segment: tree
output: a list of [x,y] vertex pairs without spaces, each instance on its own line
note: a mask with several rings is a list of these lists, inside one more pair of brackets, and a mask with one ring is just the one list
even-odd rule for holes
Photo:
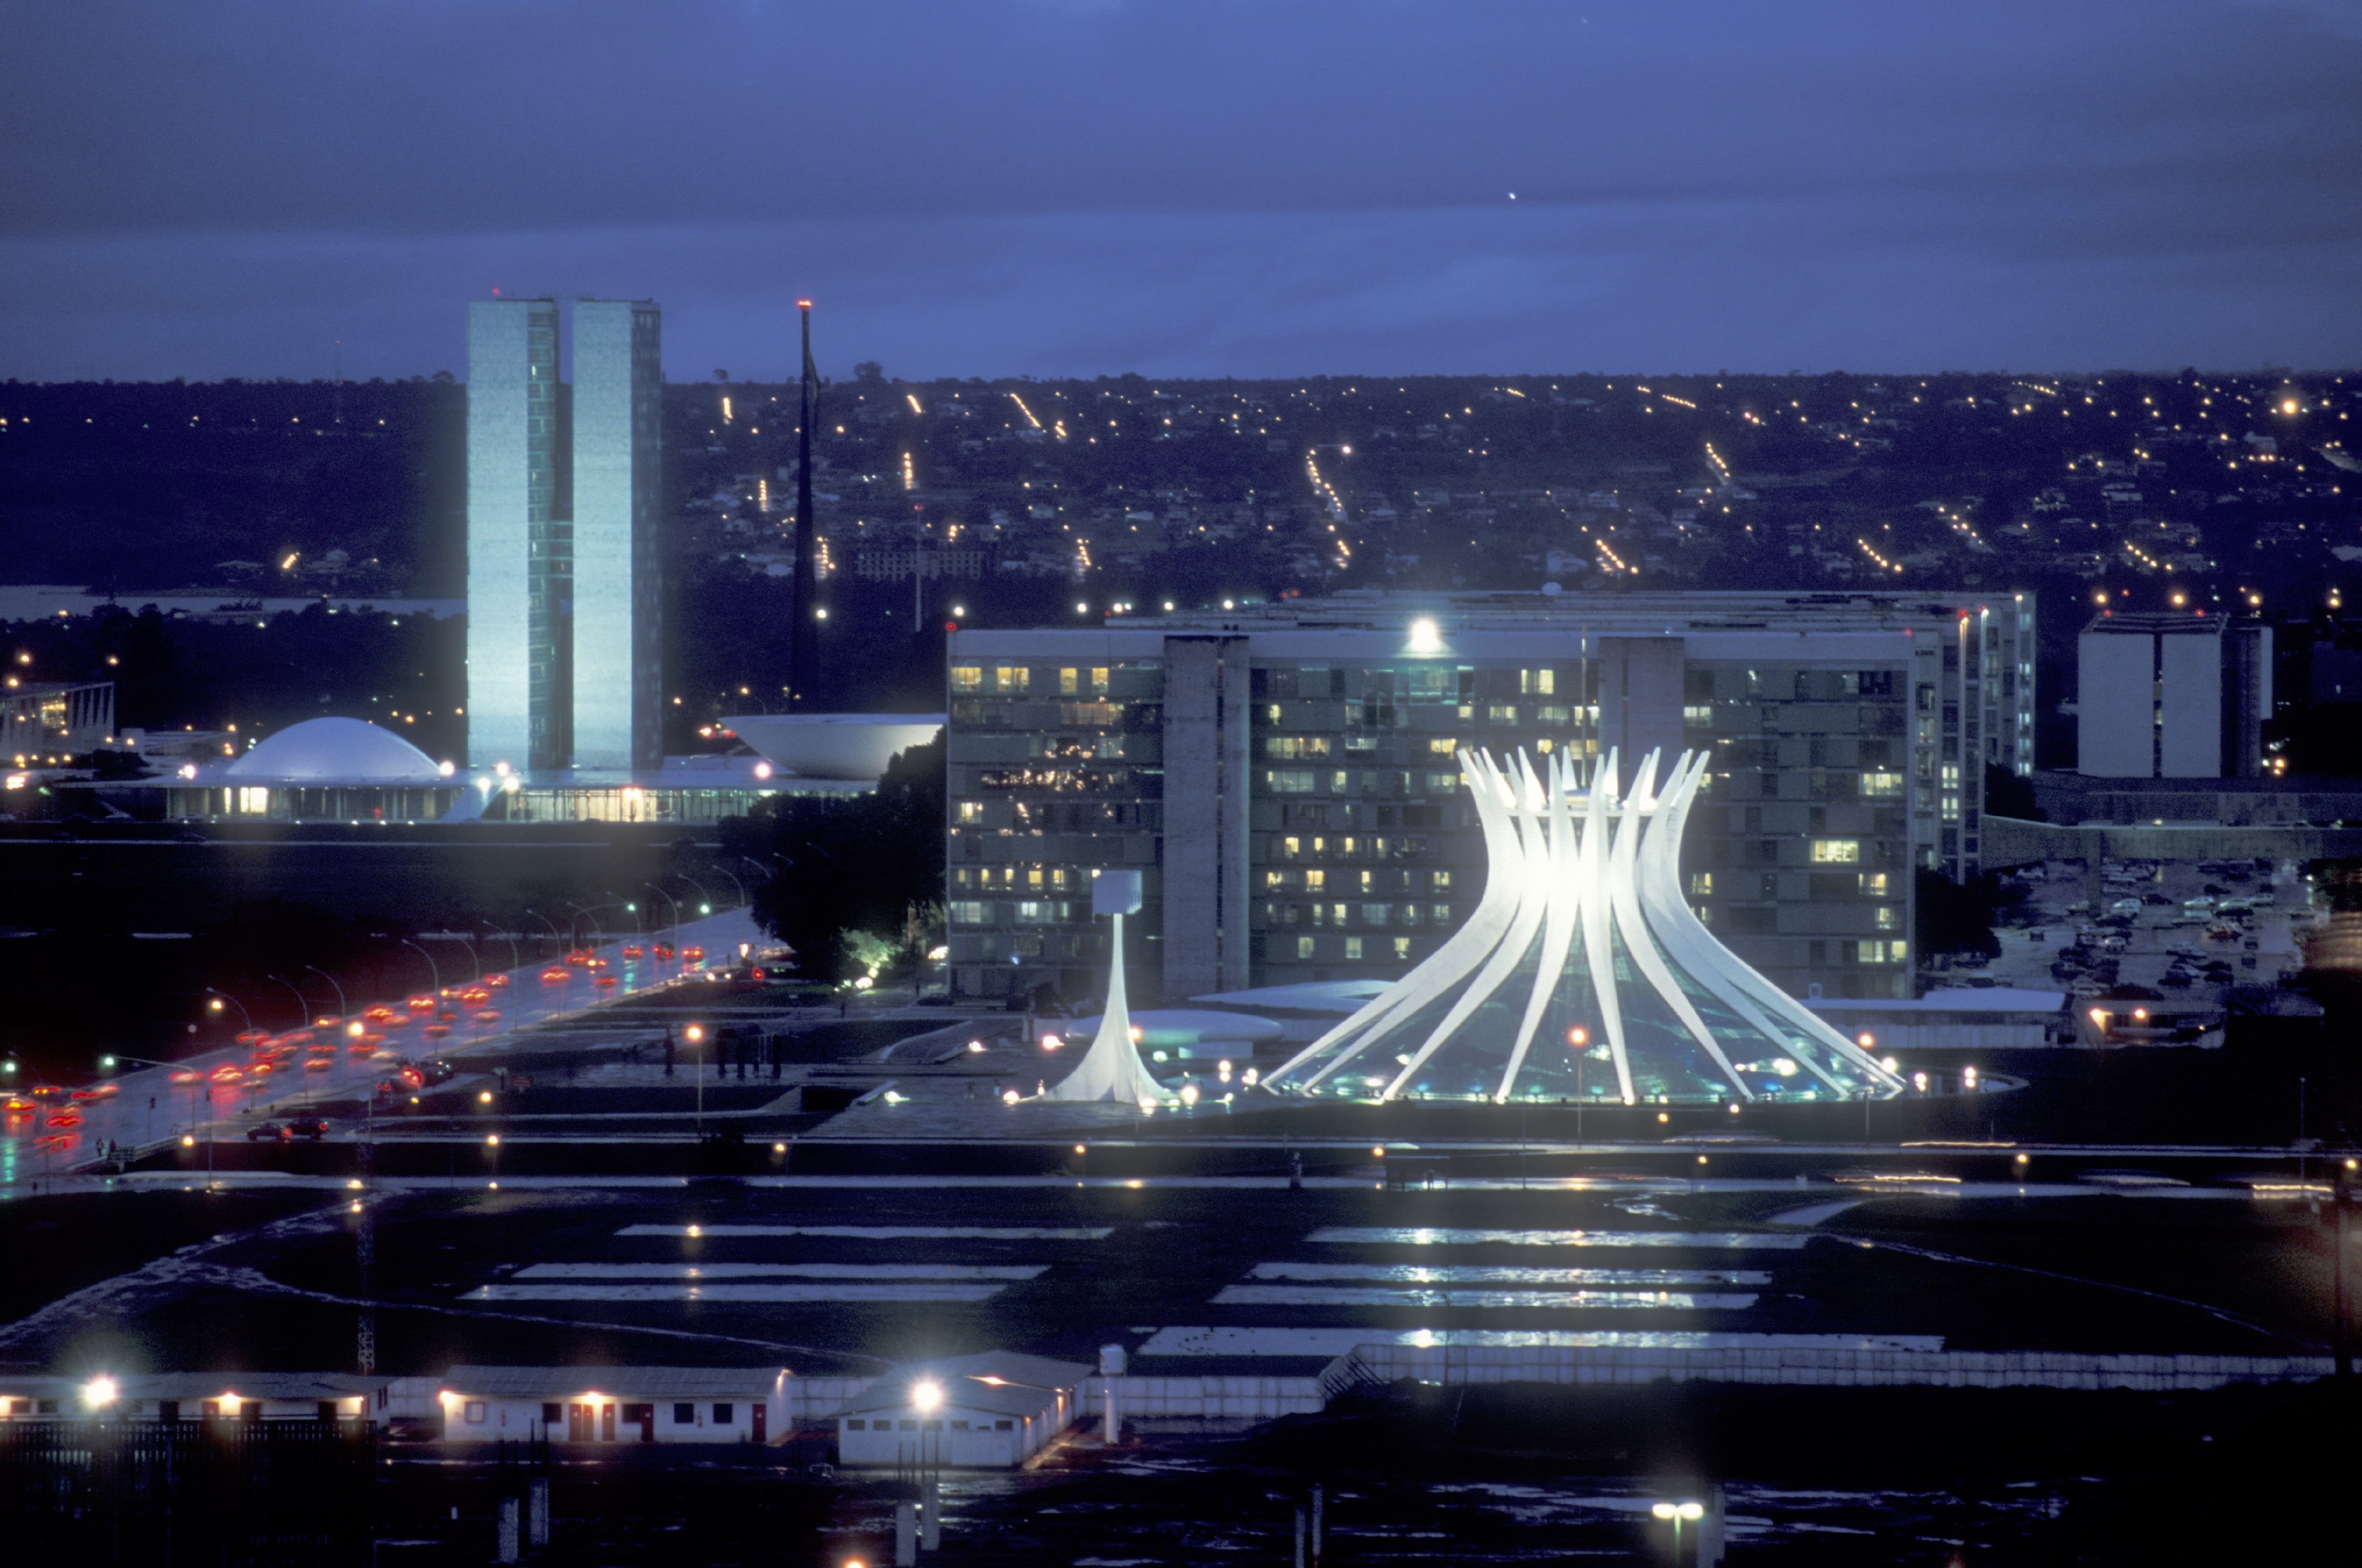
[[1999,893],[1996,879],[1981,875],[1965,887],[1938,871],[1922,867],[1915,873],[1915,944],[1920,957],[1942,954],[1979,955],[1988,959],[1999,956],[2001,946],[1992,929],[1991,918]]
[[855,380],[861,382],[882,382],[884,379],[882,364],[877,361],[860,361],[855,367]]
[[935,910],[943,900],[946,791],[944,740],[938,736],[891,759],[874,793],[851,800],[774,799],[747,826],[758,856],[778,869],[755,898],[755,915],[771,933],[795,950],[797,972],[811,978],[835,981],[883,966],[889,953],[896,963],[922,955]]
[[2010,769],[1990,763],[1984,767],[1984,811],[1987,815],[1996,815],[2031,822],[2047,822],[2047,814],[2036,803],[2036,798],[2030,781]]

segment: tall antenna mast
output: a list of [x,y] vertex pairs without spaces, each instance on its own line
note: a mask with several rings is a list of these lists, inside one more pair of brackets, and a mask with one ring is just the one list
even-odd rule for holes
[[815,689],[818,666],[816,577],[812,480],[812,432],[817,416],[819,384],[811,348],[811,301],[798,300],[801,332],[798,458],[798,475],[790,647],[790,707],[796,711],[808,708]]

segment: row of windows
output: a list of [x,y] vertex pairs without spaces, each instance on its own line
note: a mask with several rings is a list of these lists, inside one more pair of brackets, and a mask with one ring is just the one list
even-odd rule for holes
[[[963,693],[983,692],[1021,693],[1031,691],[1033,671],[1029,666],[1006,664],[990,666],[972,665],[953,666],[950,672],[951,690]],[[1076,695],[1087,689],[1090,693],[1104,694],[1110,689],[1109,667],[1060,667],[1055,671],[1054,681],[1059,695]],[[1049,672],[1045,670],[1045,690],[1049,682]]]
[[1350,669],[1319,666],[1292,669],[1256,668],[1251,679],[1257,698],[1331,701],[1365,697],[1413,701],[1453,700],[1467,702],[1483,696],[1577,696],[1584,684],[1574,670],[1551,667],[1479,670],[1472,667],[1451,667],[1422,663],[1411,667]]
[[[844,1430],[853,1431],[870,1430],[939,1431],[944,1430],[945,1422],[944,1419],[904,1419],[898,1420],[881,1419],[866,1422],[864,1419],[855,1418],[844,1420]],[[973,1430],[989,1430],[1000,1431],[1014,1431],[1016,1423],[1010,1418],[993,1420],[988,1429],[980,1424]],[[971,1424],[966,1419],[949,1419],[949,1430],[963,1431],[971,1430]]]
[[[1101,700],[1082,700],[1055,703],[1056,722],[1059,725],[1109,728],[1122,725],[1131,730],[1143,732],[1156,727],[1162,710],[1153,702],[1130,703]],[[1018,715],[1035,706],[1046,710],[1050,704],[1028,704],[1025,710],[1015,704],[967,700],[952,701],[949,715],[952,728],[961,731],[1032,727],[1040,721],[1029,713],[1021,725]]]
[[[1891,896],[1888,872],[1811,872],[1808,896],[1815,901],[1858,897],[1881,900]],[[1729,899],[1758,898],[1771,901],[1780,898],[1780,873],[1725,872],[1720,884],[1723,897]],[[1717,892],[1716,874],[1711,871],[1694,871],[1688,881],[1692,899],[1712,899]]]
[[1894,697],[1898,692],[1900,672],[1891,669],[1855,670],[1691,668],[1684,672],[1684,701],[1691,703],[1770,700],[1799,701]]
[[[1328,794],[1352,793],[1355,775],[1348,770],[1271,769],[1264,774],[1265,792],[1274,796],[1322,793],[1324,781]],[[1361,793],[1376,793],[1390,783],[1401,793],[1451,793],[1459,790],[1462,776],[1456,771],[1383,773],[1365,769],[1359,774]]]
[[[1010,907],[1017,924],[1065,924],[1080,918],[1076,912],[1084,908],[1077,900],[1018,900]],[[955,900],[948,904],[948,920],[955,925],[988,926],[995,923],[996,904],[988,900]]]
[[[1266,950],[1267,960],[1282,960],[1291,954],[1297,962],[1317,962],[1325,957],[1344,962],[1360,962],[1381,957],[1396,963],[1407,962],[1414,955],[1411,937],[1367,938],[1358,935],[1327,939],[1302,934],[1293,939],[1291,947],[1285,939],[1275,939]],[[1322,953],[1323,944],[1329,944],[1327,954]]]
[[[1365,856],[1377,861],[1423,858],[1431,845],[1424,837],[1359,836],[1282,835],[1270,841],[1273,853],[1282,859],[1294,860],[1306,856],[1353,859]],[[1450,871],[1436,872],[1434,886],[1440,889],[1450,886]]]
[[[1034,892],[1046,889],[1064,891],[1070,886],[1070,871],[1065,867],[955,867],[953,872],[953,886],[956,889],[978,888],[988,889],[998,888],[1013,891],[1021,886]],[[1071,875],[1076,885],[1089,881],[1089,872],[1076,869]]]
[[1285,927],[1303,924],[1340,926],[1354,923],[1376,927],[1391,925],[1416,927],[1425,923],[1449,925],[1453,907],[1446,903],[1318,903],[1307,905],[1268,902],[1262,907],[1265,925]]
[[[672,1424],[692,1426],[698,1424],[698,1410],[695,1403],[684,1401],[672,1404]],[[714,1402],[711,1408],[712,1424],[723,1426],[734,1425],[737,1407],[733,1402]],[[468,1400],[462,1404],[462,1418],[465,1424],[483,1424],[486,1420],[486,1401]],[[567,1418],[564,1402],[544,1402],[541,1407],[543,1423],[552,1426]],[[207,1414],[214,1413],[209,1401]]]
[[1131,791],[1139,789],[1140,776],[1138,770],[1123,767],[1098,768],[1052,767],[979,768],[977,777],[977,788],[988,790],[1019,790],[1045,793],[1112,793]]
[[[1882,769],[1857,774],[1816,768],[1807,776],[1805,797],[1815,801],[1900,800],[1904,796],[1906,778],[1902,773]],[[1795,799],[1783,789],[1783,780],[1798,777],[1798,769],[1768,767],[1759,773],[1730,773],[1712,780],[1717,788],[1713,791],[1733,799]],[[1923,773],[1921,783],[1923,792],[1930,788],[1933,777]]]
[[1264,871],[1264,886],[1272,890],[1297,889],[1315,893],[1328,890],[1333,883],[1340,891],[1351,887],[1366,893],[1386,889],[1411,891],[1422,889],[1449,890],[1453,874],[1446,868],[1424,872],[1331,869],[1325,867],[1307,867],[1301,870],[1273,868]]
[[1028,755],[1030,758],[1071,761],[1121,758],[1125,754],[1125,737],[1120,734],[1087,736],[1036,734],[1028,737]]

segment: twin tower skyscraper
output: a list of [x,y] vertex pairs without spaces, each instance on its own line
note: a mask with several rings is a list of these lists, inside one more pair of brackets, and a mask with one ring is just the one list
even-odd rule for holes
[[467,747],[470,768],[627,770],[661,767],[661,572],[657,547],[663,419],[660,310],[651,302],[578,300],[571,303],[572,385],[560,384],[560,310],[553,297],[471,301],[469,313]]

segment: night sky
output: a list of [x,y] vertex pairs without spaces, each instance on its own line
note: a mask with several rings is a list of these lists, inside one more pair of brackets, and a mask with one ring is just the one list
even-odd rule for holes
[[328,376],[337,337],[348,377],[463,371],[461,302],[496,289],[658,298],[671,377],[792,375],[792,299],[816,297],[823,370],[874,358],[897,376],[1149,374],[2328,367],[2362,362],[2362,0],[871,0],[833,5],[421,0],[22,1],[0,9],[0,375],[33,380]]

